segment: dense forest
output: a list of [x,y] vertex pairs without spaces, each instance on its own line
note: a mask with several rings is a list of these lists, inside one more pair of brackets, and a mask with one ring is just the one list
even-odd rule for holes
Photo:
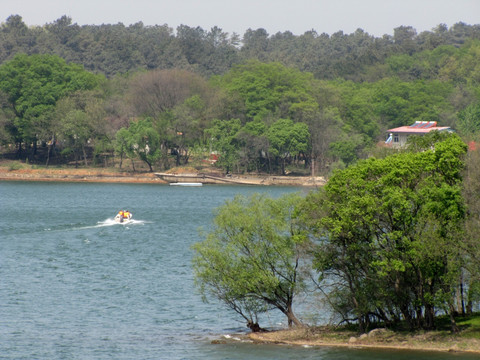
[[376,145],[384,140],[387,129],[421,120],[433,120],[444,126],[451,126],[466,140],[474,140],[480,128],[480,66],[477,61],[480,51],[480,25],[468,25],[460,22],[449,28],[443,24],[419,34],[410,26],[395,27],[392,36],[374,37],[360,29],[351,34],[340,32],[329,35],[310,31],[298,36],[286,32],[270,35],[263,29],[248,29],[243,36],[225,33],[216,26],[208,31],[183,25],[174,30],[166,26],[122,25],[76,25],[67,15],[43,26],[28,27],[19,15],[11,15],[0,27],[0,143],[3,152],[33,163],[57,164],[69,162],[81,165],[137,167],[140,161],[148,171],[189,164],[194,159],[208,159],[213,152],[218,158],[216,165],[226,172],[267,172],[271,173],[308,172],[315,163],[315,173],[324,174],[385,150]]

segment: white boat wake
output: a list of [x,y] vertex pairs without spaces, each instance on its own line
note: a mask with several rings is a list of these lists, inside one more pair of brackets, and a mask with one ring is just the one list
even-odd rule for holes
[[119,225],[123,226],[128,225],[139,225],[144,224],[147,222],[143,220],[141,220],[131,219],[127,221],[125,221],[121,223],[117,221],[113,218],[110,218],[103,221],[97,222],[97,225],[93,226],[92,227],[92,228],[99,227],[112,226]]
[[131,220],[121,223],[114,220],[114,218],[108,218],[102,221],[98,221],[96,225],[78,226],[72,225],[74,226],[65,226],[65,225],[54,228],[45,228],[42,230],[51,232],[66,231],[73,230],[73,231],[89,229],[108,227],[112,226],[143,225],[150,222],[143,220],[129,219]]

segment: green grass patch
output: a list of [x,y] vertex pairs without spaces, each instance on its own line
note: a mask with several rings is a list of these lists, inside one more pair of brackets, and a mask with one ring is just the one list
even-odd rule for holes
[[19,161],[9,161],[8,163],[4,164],[8,169],[10,171],[14,171],[22,169],[29,168],[29,165],[27,165]]

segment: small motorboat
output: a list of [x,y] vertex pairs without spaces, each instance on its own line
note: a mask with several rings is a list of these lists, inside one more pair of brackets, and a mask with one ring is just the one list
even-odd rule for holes
[[133,215],[128,211],[122,210],[115,216],[114,220],[119,223],[127,223],[131,221]]
[[199,182],[192,183],[182,182],[179,182],[175,183],[170,183],[171,186],[183,186],[192,187],[190,186],[196,187],[201,186],[204,184],[202,183],[197,183]]

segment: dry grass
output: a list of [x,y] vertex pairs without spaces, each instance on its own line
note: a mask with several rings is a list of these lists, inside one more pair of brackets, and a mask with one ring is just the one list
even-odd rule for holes
[[480,353],[480,340],[473,338],[466,338],[460,335],[454,335],[441,331],[418,332],[414,333],[395,332],[384,329],[379,329],[373,330],[367,334],[360,335],[352,331],[344,330],[334,330],[328,327],[311,328],[307,327],[294,329],[260,333],[253,333],[249,334],[249,338],[256,342],[309,346],[365,347],[370,348],[395,349],[459,352]]
[[123,171],[117,168],[95,168],[53,167],[35,166],[26,164],[19,162],[7,160],[0,161],[0,180],[44,181],[58,181],[99,182],[115,182],[148,183],[152,182],[159,183],[163,181],[152,173],[146,172],[134,172]]

